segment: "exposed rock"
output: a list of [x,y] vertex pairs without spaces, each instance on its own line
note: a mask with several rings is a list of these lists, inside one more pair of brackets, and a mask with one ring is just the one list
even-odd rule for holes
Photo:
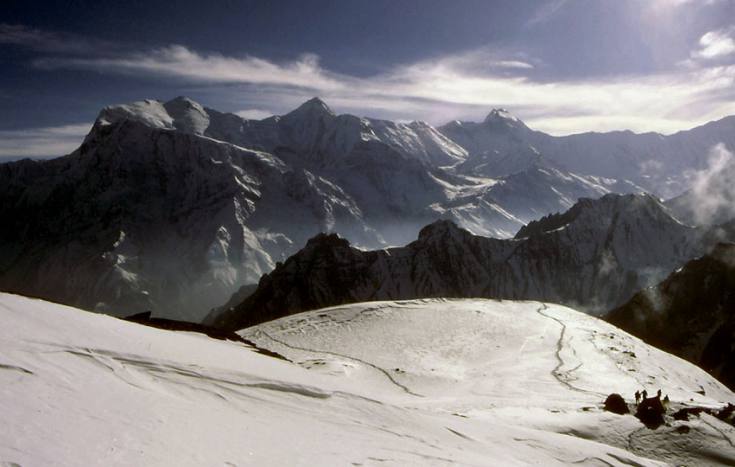
[[604,410],[615,413],[620,415],[624,415],[630,413],[630,411],[625,401],[621,395],[616,393],[611,393],[606,399],[604,403]]

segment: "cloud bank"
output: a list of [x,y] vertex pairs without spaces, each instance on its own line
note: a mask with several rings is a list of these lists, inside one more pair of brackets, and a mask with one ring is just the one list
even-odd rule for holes
[[[292,61],[278,63],[254,56],[237,57],[199,53],[181,45],[173,46],[111,57],[54,57],[35,60],[35,66],[44,69],[89,69],[105,73],[132,74],[204,84],[240,84],[260,87],[261,98],[270,94],[274,99],[293,100],[279,105],[295,105],[309,96],[320,95],[332,104],[365,110],[388,111],[406,118],[442,118],[431,123],[471,116],[478,118],[488,108],[501,106],[509,108],[540,130],[561,134],[589,130],[604,131],[618,129],[645,131],[672,132],[735,112],[735,101],[732,90],[735,83],[735,64],[683,69],[657,75],[610,77],[592,80],[545,82],[523,73],[533,72],[534,65],[526,60],[500,59],[488,50],[478,50],[397,66],[383,73],[368,77],[358,77],[335,73],[323,68],[315,55],[304,55]],[[700,52],[704,54],[722,54],[728,47],[708,42],[705,47],[716,47],[717,52]],[[263,102],[259,104],[269,108],[280,107]]]
[[701,36],[699,40],[699,48],[692,53],[692,58],[708,60],[723,58],[735,54],[735,27],[730,27],[721,29],[710,31]]
[[708,225],[714,224],[735,218],[735,166],[735,156],[722,144],[718,144],[710,151],[708,167],[704,170],[697,172],[694,177],[690,193],[687,197],[688,208],[693,215],[697,224]]
[[[421,119],[437,124],[456,119],[481,120],[490,108],[507,107],[534,128],[557,135],[589,131],[606,131],[628,129],[639,132],[653,131],[668,133],[688,128],[735,113],[735,65],[731,59],[735,59],[735,29],[731,27],[710,31],[702,35],[683,66],[655,74],[620,76],[602,76],[581,80],[544,80],[544,71],[550,65],[523,53],[507,53],[497,49],[483,48],[398,65],[370,76],[355,76],[335,72],[324,67],[316,54],[304,54],[287,61],[276,61],[250,55],[234,56],[199,51],[177,44],[145,50],[137,50],[73,35],[48,32],[17,25],[0,24],[0,43],[11,44],[42,52],[32,65],[41,70],[79,69],[105,73],[174,81],[178,84],[202,86],[222,100],[238,100],[241,115],[260,117],[270,112],[262,109],[285,111],[318,94],[341,111],[402,120]],[[530,22],[536,25],[548,21],[570,4],[565,0],[553,0],[543,4]],[[687,0],[656,0],[661,7],[695,3]]]
[[35,128],[19,130],[8,130],[0,131],[0,159],[8,160],[12,159],[30,157],[30,158],[53,157],[70,153],[78,147],[85,136],[92,127],[92,123],[77,124],[52,127]]

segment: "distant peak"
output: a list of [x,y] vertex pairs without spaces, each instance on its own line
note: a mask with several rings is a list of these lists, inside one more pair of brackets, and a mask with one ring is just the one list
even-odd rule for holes
[[173,99],[172,99],[164,104],[164,106],[184,106],[192,108],[201,108],[202,106],[191,98],[184,96],[179,96]]
[[501,121],[510,122],[521,122],[518,118],[512,115],[507,109],[501,108],[493,108],[490,112],[485,119],[485,123],[486,122],[492,123]]
[[540,219],[531,221],[517,232],[515,238],[519,239],[539,235],[559,229],[575,222],[580,218],[592,219],[596,222],[601,222],[605,219],[612,219],[622,215],[635,218],[639,221],[643,221],[648,218],[678,222],[669,215],[667,210],[656,197],[646,193],[623,194],[609,193],[597,199],[587,198],[581,198],[570,208],[565,212],[546,215]]
[[422,228],[419,233],[418,240],[424,240],[438,236],[443,236],[447,234],[454,236],[462,233],[466,233],[466,231],[460,228],[457,224],[450,220],[444,219],[440,219]]
[[302,104],[287,115],[313,115],[318,116],[322,115],[327,116],[335,116],[335,114],[323,100],[318,97],[315,97]]
[[335,233],[324,233],[322,232],[309,239],[306,246],[307,249],[312,249],[322,247],[332,248],[333,247],[349,247],[350,245],[349,241],[341,237]]

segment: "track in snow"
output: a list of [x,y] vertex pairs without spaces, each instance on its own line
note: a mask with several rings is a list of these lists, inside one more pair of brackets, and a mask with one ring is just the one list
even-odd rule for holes
[[413,391],[406,386],[400,383],[386,370],[376,365],[361,359],[354,357],[334,352],[303,347],[292,345],[285,342],[274,337],[264,330],[259,331],[269,339],[279,344],[292,349],[314,353],[324,354],[352,360],[370,367],[380,372],[394,385],[398,387],[408,394],[418,397],[426,397]]
[[556,349],[555,353],[558,363],[554,369],[550,373],[556,380],[571,390],[584,393],[605,396],[605,394],[596,391],[592,391],[576,387],[570,383],[568,379],[563,377],[562,375],[568,375],[582,367],[583,363],[580,362],[577,366],[567,371],[562,372],[561,369],[565,364],[565,363],[561,356],[561,352],[564,348],[564,343],[567,327],[565,323],[561,320],[545,313],[542,311],[548,309],[548,306],[543,302],[541,306],[536,310],[539,314],[558,323],[561,327],[560,335],[556,345]]

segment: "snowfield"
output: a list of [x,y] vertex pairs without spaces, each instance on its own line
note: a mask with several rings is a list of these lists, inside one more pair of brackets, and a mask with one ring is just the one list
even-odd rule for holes
[[[671,397],[673,406],[689,403],[716,407],[735,400],[735,395],[695,366],[653,348],[602,321],[561,306],[540,303],[482,300],[425,300],[363,303],[303,313],[241,331],[244,337],[293,361],[265,356],[246,344],[215,340],[199,334],[164,331],[60,305],[9,294],[0,295],[0,465],[462,465],[732,465],[735,461],[735,428],[707,415],[649,431],[636,418],[603,412],[600,406],[607,394],[618,391],[627,398],[644,386],[653,394],[659,387]],[[689,432],[676,432],[684,424]]]

